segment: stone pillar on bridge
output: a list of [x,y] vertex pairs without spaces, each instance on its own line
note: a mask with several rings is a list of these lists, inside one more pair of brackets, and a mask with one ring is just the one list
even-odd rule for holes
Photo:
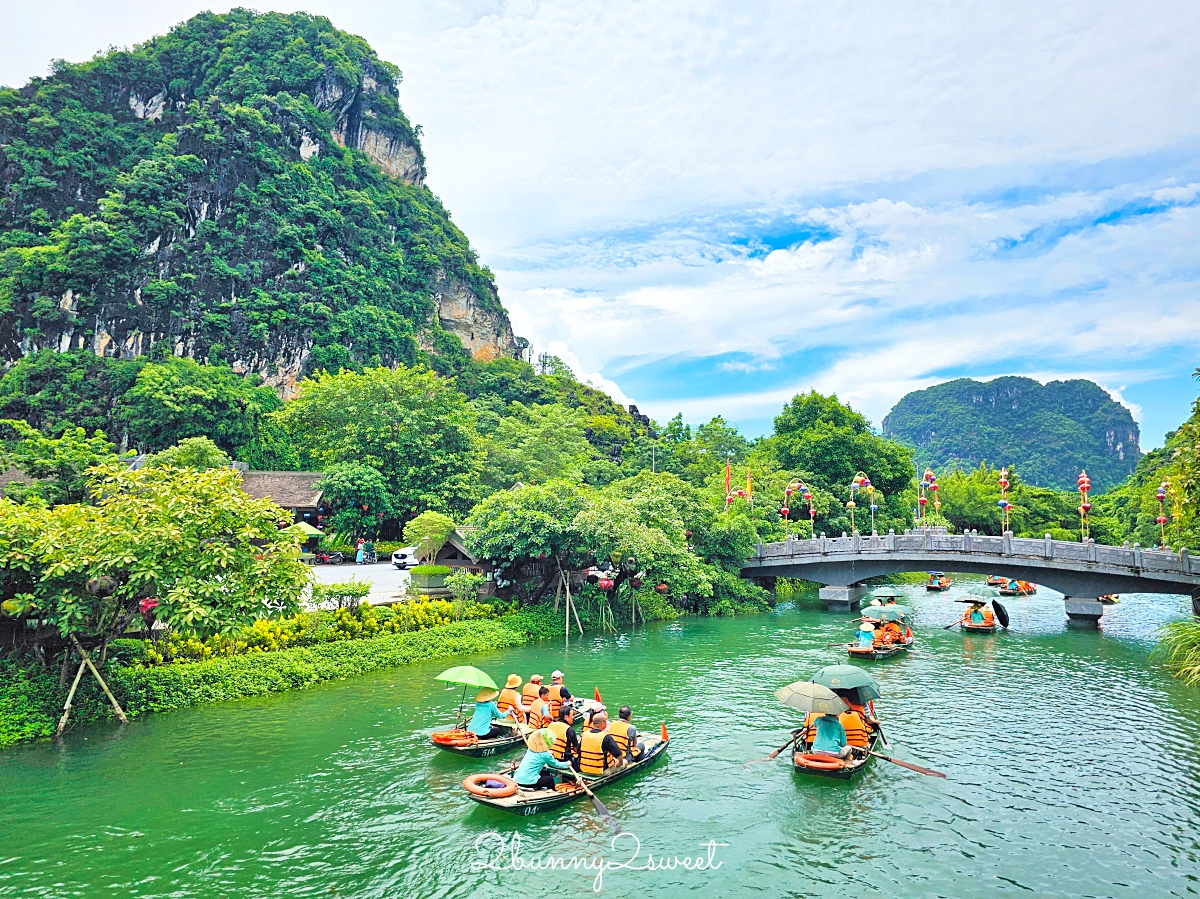
[[819,587],[819,597],[827,611],[846,612],[856,612],[860,609],[862,601],[868,591],[868,586],[856,584],[847,586],[833,585]]
[[1104,606],[1097,597],[1087,597],[1065,596],[1064,601],[1065,610],[1071,625],[1096,629],[1103,614]]

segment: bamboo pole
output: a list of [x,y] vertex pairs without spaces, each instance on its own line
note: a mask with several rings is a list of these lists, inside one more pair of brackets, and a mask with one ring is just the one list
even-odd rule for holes
[[81,660],[76,674],[68,694],[64,707],[63,713],[58,723],[55,733],[55,739],[60,739],[67,723],[72,705],[73,699],[79,684],[86,665],[85,661]]
[[112,705],[116,715],[122,723],[128,723],[128,719],[123,710],[88,654],[78,642],[73,634],[71,639],[77,649],[81,654],[84,661],[100,685],[104,693]]

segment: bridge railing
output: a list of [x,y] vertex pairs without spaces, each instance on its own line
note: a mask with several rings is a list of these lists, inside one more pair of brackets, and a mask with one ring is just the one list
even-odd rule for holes
[[1146,550],[1136,545],[1118,547],[1099,545],[1092,539],[1086,543],[1045,538],[1017,538],[1010,535],[990,536],[969,532],[953,535],[917,532],[901,534],[890,533],[885,535],[825,537],[806,539],[790,539],[781,543],[761,544],[756,559],[760,562],[774,559],[819,556],[900,552],[905,553],[961,553],[1056,560],[1069,563],[1090,563],[1163,573],[1200,574],[1200,564],[1194,565],[1187,551]]

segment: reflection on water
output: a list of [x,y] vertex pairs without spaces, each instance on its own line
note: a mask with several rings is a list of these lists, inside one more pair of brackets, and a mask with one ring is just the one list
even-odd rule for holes
[[[1183,896],[1200,892],[1200,753],[1200,693],[1170,680],[1148,658],[1155,627],[1185,612],[1183,603],[1167,597],[1127,596],[1106,611],[1102,634],[1066,629],[1061,597],[1043,589],[1033,598],[1004,600],[1012,617],[1012,631],[982,638],[941,629],[959,614],[950,597],[911,590],[919,642],[911,657],[873,664],[885,695],[878,705],[897,755],[944,770],[947,780],[925,778],[878,760],[857,784],[808,780],[792,772],[785,760],[742,768],[784,742],[796,716],[772,700],[771,691],[841,657],[825,645],[850,633],[845,617],[797,610],[734,620],[687,620],[571,647],[545,645],[472,659],[495,676],[563,668],[580,695],[599,685],[609,706],[628,702],[646,730],[666,721],[673,737],[669,758],[655,770],[615,786],[602,797],[624,828],[657,856],[700,856],[703,842],[717,840],[719,871],[612,871],[604,878],[604,895],[991,896],[1005,891],[1050,896]],[[505,890],[588,894],[592,874],[472,871],[475,838],[492,831],[522,835],[525,856],[609,856],[611,832],[587,803],[524,820],[467,803],[459,782],[488,763],[432,753],[424,739],[457,703],[457,693],[431,681],[441,663],[398,669],[294,694],[200,708],[72,734],[63,746],[41,745],[0,755],[6,801],[0,811],[0,895],[491,897]]]

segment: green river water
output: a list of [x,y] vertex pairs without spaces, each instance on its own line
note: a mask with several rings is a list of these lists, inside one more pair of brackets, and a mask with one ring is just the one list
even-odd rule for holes
[[[457,695],[431,680],[447,662],[394,669],[293,694],[204,707],[75,732],[62,745],[44,744],[0,753],[0,896],[483,897],[592,894],[596,869],[553,873],[472,867],[496,854],[497,840],[521,836],[517,857],[530,865],[549,856],[622,862],[641,844],[638,860],[603,872],[601,896],[1034,896],[1151,897],[1200,894],[1200,691],[1172,682],[1148,659],[1154,627],[1184,613],[1175,597],[1126,596],[1105,614],[1103,633],[1068,630],[1057,594],[1007,601],[1013,630],[990,637],[969,637],[939,628],[959,613],[950,598],[910,588],[919,648],[910,657],[872,664],[885,692],[877,707],[897,755],[947,772],[945,781],[919,776],[879,760],[854,784],[805,779],[785,761],[741,767],[784,742],[798,716],[772,700],[773,689],[845,657],[824,645],[850,633],[846,617],[814,611],[786,611],[727,620],[689,619],[571,646],[544,644],[466,659],[496,676],[564,668],[577,696],[599,686],[610,708],[628,701],[644,730],[666,721],[673,743],[660,766],[610,787],[601,797],[626,831],[617,841],[586,800],[545,815],[521,819],[469,803],[459,785],[465,775],[489,769],[489,761],[457,758],[430,749],[426,736],[453,708]],[[713,870],[635,870],[647,857],[707,857],[713,840]]]

